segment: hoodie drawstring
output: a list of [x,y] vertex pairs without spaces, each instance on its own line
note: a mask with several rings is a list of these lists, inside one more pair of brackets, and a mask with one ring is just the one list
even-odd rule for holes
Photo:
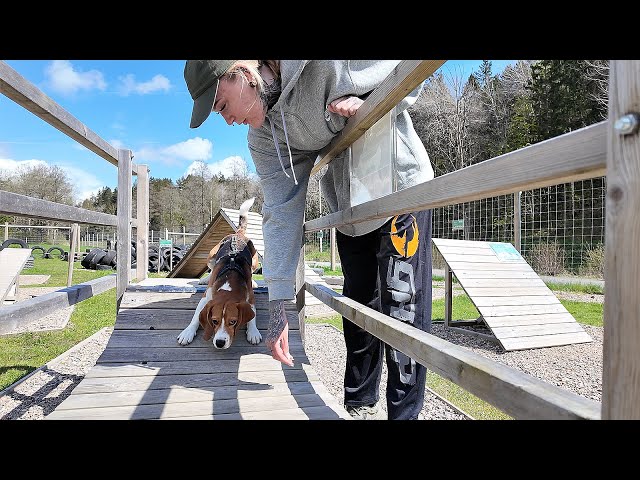
[[[268,116],[265,118],[269,119],[272,136],[278,157],[283,171],[288,178],[291,178],[289,174],[286,171],[283,162],[278,142],[275,133],[275,129],[272,121],[271,121]],[[298,185],[298,183],[295,175],[295,171],[293,166],[292,157],[290,149],[286,127],[286,123],[284,118],[284,114],[281,110],[281,115],[283,122],[283,127],[285,135],[285,138],[288,150],[290,162],[290,166],[292,171],[295,184]]]

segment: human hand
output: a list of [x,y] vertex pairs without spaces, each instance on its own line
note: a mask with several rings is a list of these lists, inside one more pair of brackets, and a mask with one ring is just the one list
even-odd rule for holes
[[355,115],[360,106],[365,102],[358,97],[354,96],[343,96],[331,102],[327,107],[328,111],[338,114],[345,117],[350,117]]
[[288,333],[288,321],[286,317],[284,305],[284,300],[274,300],[269,302],[269,309],[270,321],[265,343],[270,350],[273,358],[292,367],[294,358],[289,354]]

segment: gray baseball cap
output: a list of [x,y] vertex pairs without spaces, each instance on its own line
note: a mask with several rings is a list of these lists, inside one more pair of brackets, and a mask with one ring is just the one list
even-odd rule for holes
[[184,69],[184,77],[189,91],[194,102],[190,126],[192,128],[197,128],[207,119],[211,112],[215,99],[219,79],[237,60],[187,60]]

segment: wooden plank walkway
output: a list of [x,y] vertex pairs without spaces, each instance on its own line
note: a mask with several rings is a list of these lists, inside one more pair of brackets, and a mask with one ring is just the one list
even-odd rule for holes
[[524,259],[510,243],[456,240],[433,238],[433,242],[480,314],[483,320],[503,348],[508,351],[591,342],[591,338]]
[[31,254],[31,249],[6,247],[0,251],[0,307],[11,290],[13,286],[17,284],[21,272]]
[[[290,329],[289,338],[295,365],[291,368],[271,358],[263,340],[259,345],[250,345],[242,330],[228,350],[216,350],[210,342],[203,342],[201,329],[192,343],[181,347],[175,338],[189,322],[204,289],[195,279],[149,279],[129,287],[124,295],[111,338],[96,364],[72,392],[46,419],[304,419],[351,419],[348,413],[325,388],[306,356],[299,330],[298,315],[294,302],[289,302],[286,308]],[[265,289],[256,289],[257,326],[265,338],[268,323],[267,294]]]

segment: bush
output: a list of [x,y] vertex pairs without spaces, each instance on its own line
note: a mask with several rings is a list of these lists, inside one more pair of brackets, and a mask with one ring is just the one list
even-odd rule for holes
[[604,278],[605,260],[605,250],[604,245],[600,244],[593,248],[588,249],[585,255],[585,260],[580,270],[581,275],[599,278]]
[[535,272],[540,275],[557,275],[562,273],[565,271],[564,266],[565,252],[559,244],[554,242],[550,243],[537,243],[527,254],[528,260]]

